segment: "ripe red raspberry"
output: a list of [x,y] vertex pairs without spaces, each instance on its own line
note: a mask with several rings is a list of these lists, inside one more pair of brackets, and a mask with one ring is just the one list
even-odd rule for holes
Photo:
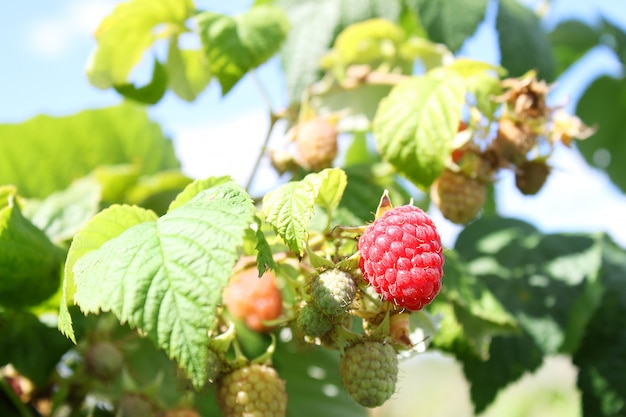
[[444,261],[440,236],[431,218],[418,207],[407,205],[391,209],[372,223],[359,239],[358,246],[360,253],[359,265],[364,277],[384,299],[409,310],[419,310],[431,302],[440,290]]
[[476,217],[484,205],[486,199],[487,191],[485,184],[475,179],[445,168],[441,175],[435,182],[431,188],[431,197],[434,204],[438,207],[445,218],[457,224],[463,224],[467,223]]
[[276,284],[276,276],[271,272],[266,272],[262,277],[258,277],[258,272],[255,267],[244,269],[233,276],[224,291],[223,296],[223,301],[227,308],[234,317],[244,321],[249,328],[255,331],[262,332],[272,331],[272,327],[266,326],[263,322],[276,319],[282,313],[282,300],[281,293]]
[[315,118],[297,125],[295,132],[295,140],[299,156],[299,161],[305,168],[315,171],[330,167],[338,151],[338,146],[337,142],[338,132],[334,126],[323,118]]
[[253,364],[235,370],[219,380],[216,393],[219,407],[225,417],[246,417],[250,416],[261,417],[278,417],[285,416],[286,412],[287,395],[284,382],[273,367],[265,365]]
[[533,195],[538,193],[545,183],[551,171],[551,167],[547,165],[545,161],[539,160],[533,160],[529,161],[526,161],[517,167],[515,178],[516,187],[517,187],[523,195]]
[[375,407],[380,406],[388,400],[395,392],[398,373],[398,358],[395,350],[391,345],[373,341],[366,341],[347,348],[340,357],[340,371],[345,389],[355,401],[366,407]]

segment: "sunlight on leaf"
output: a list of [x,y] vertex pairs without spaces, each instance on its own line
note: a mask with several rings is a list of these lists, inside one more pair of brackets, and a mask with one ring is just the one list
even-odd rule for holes
[[401,173],[417,185],[426,188],[438,177],[444,167],[444,163],[452,149],[452,144],[461,116],[461,109],[464,102],[465,90],[463,81],[458,78],[439,79],[426,76],[416,76],[397,84],[386,98],[381,101],[374,121],[373,132],[383,158],[389,162]]
[[84,313],[97,313],[101,311],[112,311],[122,323],[126,322],[142,331],[171,357],[177,360],[197,388],[202,387],[207,381],[208,332],[214,328],[217,307],[236,261],[239,257],[238,248],[243,242],[244,231],[253,221],[254,205],[249,195],[239,186],[231,181],[200,192],[185,204],[161,217],[155,222],[147,222],[136,225],[79,259],[74,268],[76,289],[75,300]]
[[76,262],[84,255],[99,248],[106,242],[118,236],[128,228],[146,222],[156,221],[157,217],[153,212],[136,206],[129,206],[113,205],[94,216],[74,237],[70,246],[65,265],[62,298],[60,304],[58,324],[59,330],[76,344],[76,340],[72,326],[72,320],[68,308],[68,302],[73,304],[75,291],[74,274],[73,268]]
[[91,84],[99,88],[104,89],[117,85],[123,85],[128,83],[128,77],[131,71],[140,61],[146,50],[160,37],[181,32],[185,30],[184,24],[194,11],[194,6],[192,0],[131,0],[117,5],[113,12],[102,20],[95,34],[97,45],[90,58],[87,67],[87,75]]
[[241,14],[234,17],[210,12],[203,12],[196,17],[211,72],[220,82],[223,95],[227,94],[232,88],[248,71],[257,67],[277,53],[289,29],[289,22],[281,9],[270,5],[256,6]]
[[267,194],[263,200],[263,212],[266,217],[266,221],[272,225],[277,233],[293,251],[302,256],[304,252],[308,235],[308,226],[314,211],[315,203],[319,204],[331,210],[337,206],[340,200],[347,181],[345,173],[338,168],[324,170],[318,173],[310,173],[301,181],[290,182]]

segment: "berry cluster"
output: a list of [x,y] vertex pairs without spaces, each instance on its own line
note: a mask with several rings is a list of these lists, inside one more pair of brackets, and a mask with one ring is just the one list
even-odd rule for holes
[[456,142],[457,146],[453,151],[447,166],[431,187],[431,195],[433,202],[447,219],[458,224],[466,224],[478,216],[485,202],[488,186],[497,180],[496,174],[503,170],[514,172],[516,188],[524,195],[533,195],[538,193],[546,182],[551,171],[548,161],[556,143],[571,144],[574,138],[585,139],[591,132],[578,118],[570,116],[560,109],[549,107],[545,101],[551,87],[536,78],[532,72],[518,78],[509,78],[500,82],[504,93],[495,100],[500,104],[497,118],[485,117],[475,108],[469,120],[460,124]]
[[[225,326],[229,320],[239,320],[255,331],[272,331],[277,326],[290,326],[293,334],[302,342],[338,350],[340,354],[339,369],[346,392],[358,403],[366,407],[379,407],[394,394],[398,372],[398,353],[414,348],[408,315],[423,308],[433,301],[441,289],[444,259],[440,236],[431,218],[418,207],[411,205],[392,207],[386,191],[380,202],[373,222],[356,230],[345,229],[334,236],[334,254],[327,248],[308,249],[308,258],[293,260],[289,267],[296,265],[300,275],[283,276],[279,273],[269,272],[259,278],[256,270],[241,262],[222,296],[226,314],[220,318]],[[211,369],[218,369],[212,375],[217,384],[218,403],[225,416],[267,415],[282,416],[285,411],[285,383],[270,364],[271,350],[259,359],[242,358],[236,346],[236,328],[232,326],[211,341],[210,352],[223,363],[216,367],[213,359]],[[260,387],[264,387],[265,393],[259,394]],[[291,262],[287,255],[282,262]]]

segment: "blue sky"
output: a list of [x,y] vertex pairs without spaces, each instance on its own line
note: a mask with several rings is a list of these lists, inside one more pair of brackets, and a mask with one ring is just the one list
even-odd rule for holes
[[[84,73],[86,60],[94,45],[92,33],[101,18],[121,1],[115,0],[57,0],[53,1],[5,2],[0,8],[0,57],[0,123],[20,122],[39,114],[66,115],[88,108],[101,107],[118,103],[121,99],[115,92],[99,90],[89,85]],[[169,93],[149,113],[175,141],[177,151],[187,173],[195,177],[230,174],[243,183],[247,178],[257,151],[242,155],[241,150],[254,145],[260,146],[268,122],[265,104],[253,80],[247,77],[222,99],[218,85],[213,84],[193,103],[186,103]],[[560,149],[553,157],[555,170],[544,190],[536,197],[524,197],[515,191],[511,178],[503,177],[499,185],[499,203],[503,214],[528,219],[547,231],[578,230],[608,230],[617,241],[626,247],[626,228],[619,226],[626,211],[626,198],[607,181],[605,175],[586,166],[575,151]],[[568,98],[570,111],[585,86],[599,74],[619,75],[623,69],[605,48],[595,50],[560,80],[552,96],[554,102],[564,103]],[[592,24],[598,21],[600,13],[626,28],[626,3],[620,0],[554,0],[545,21],[549,28],[565,18],[576,18]],[[279,60],[274,59],[257,70],[257,75],[270,94],[275,107],[280,108],[287,102]],[[496,39],[494,32],[483,26],[460,53],[492,62],[497,62]],[[199,8],[228,13],[244,10],[252,1],[246,0],[195,1]],[[257,181],[260,188],[273,184],[277,178],[268,168]],[[453,236],[459,229],[438,218],[444,233]],[[539,6],[543,1],[524,0],[528,5]],[[488,19],[493,17],[494,8],[490,7]],[[272,140],[281,140],[279,131]]]

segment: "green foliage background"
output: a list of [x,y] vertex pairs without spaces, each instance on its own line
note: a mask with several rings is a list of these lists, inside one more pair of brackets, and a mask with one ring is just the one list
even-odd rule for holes
[[[55,383],[62,387],[51,397],[54,405],[73,402],[71,377],[64,381],[57,365],[74,366],[66,353],[103,338],[126,344],[124,372],[111,383],[91,385],[92,392],[116,399],[128,389],[159,393],[164,408],[190,403],[206,416],[218,413],[207,379],[207,348],[224,288],[243,247],[257,257],[259,269],[276,268],[272,256],[278,242],[301,258],[307,253],[308,238],[335,225],[357,226],[369,222],[382,191],[389,189],[395,204],[430,205],[425,191],[439,175],[450,152],[461,116],[459,109],[468,95],[475,96],[477,108],[490,115],[495,111],[487,97],[498,93],[491,66],[457,59],[452,66],[441,66],[475,31],[484,18],[488,2],[401,0],[262,0],[237,17],[197,10],[190,0],[132,0],[117,7],[96,32],[97,43],[85,75],[95,87],[115,90],[126,99],[121,105],[58,117],[40,115],[21,123],[0,126],[0,365],[10,364],[43,392]],[[626,414],[626,335],[622,320],[626,311],[626,251],[601,233],[544,233],[525,221],[500,217],[496,207],[463,229],[453,247],[447,249],[443,290],[427,312],[442,317],[441,327],[433,334],[431,346],[454,355],[463,365],[477,413],[486,408],[502,388],[538,367],[547,355],[568,354],[578,368],[584,416],[618,416]],[[171,141],[155,121],[148,119],[145,106],[158,103],[168,89],[185,101],[194,101],[206,88],[219,88],[224,96],[245,76],[274,56],[281,56],[290,111],[297,111],[310,87],[331,72],[340,82],[350,64],[359,64],[349,42],[332,50],[339,33],[374,18],[388,19],[404,36],[397,36],[380,24],[362,29],[368,37],[377,29],[393,40],[396,53],[391,59],[373,40],[366,59],[407,78],[398,84],[343,90],[335,85],[318,94],[319,111],[355,105],[347,133],[351,143],[338,166],[314,173],[300,172],[262,197],[253,196],[228,176],[193,180],[182,173]],[[510,76],[520,76],[533,68],[545,81],[555,81],[590,49],[610,39],[616,57],[625,64],[626,34],[607,19],[592,27],[580,21],[564,21],[547,33],[539,16],[516,0],[499,0],[496,20],[502,69]],[[343,393],[328,395],[330,386],[341,392],[337,352],[301,346],[279,337],[273,363],[288,385],[288,415],[366,416],[366,412]],[[626,156],[626,84],[623,78],[596,78],[579,100],[576,114],[598,131],[576,145],[589,164],[603,170],[621,191],[626,192],[626,174],[619,164]],[[1,379],[0,410],[4,415],[31,415]],[[133,85],[129,73],[145,59],[154,61],[152,80],[143,86]],[[271,343],[267,336],[241,331],[243,349],[259,354]],[[202,46],[192,51],[180,48],[180,36],[194,33]],[[156,41],[168,45],[165,60],[151,55]],[[412,75],[414,59],[437,70]],[[375,136],[376,153],[369,148],[367,131]],[[270,127],[280,117],[270,109]],[[185,391],[201,390],[190,401]],[[311,367],[322,369],[322,374],[311,374]]]

